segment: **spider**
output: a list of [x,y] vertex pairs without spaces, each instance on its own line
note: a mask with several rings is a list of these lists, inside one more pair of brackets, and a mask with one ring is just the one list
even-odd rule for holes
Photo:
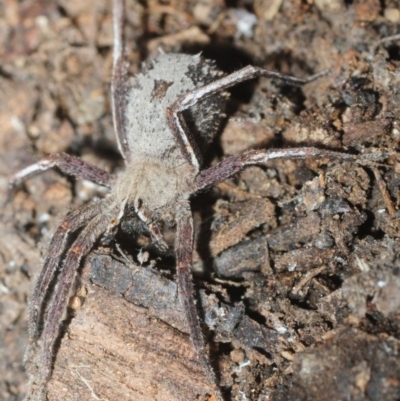
[[[125,171],[117,178],[71,155],[63,154],[50,155],[18,172],[10,179],[10,191],[23,181],[55,166],[63,173],[91,181],[110,189],[109,195],[100,201],[95,200],[67,214],[54,233],[30,301],[29,314],[29,333],[32,352],[39,362],[37,376],[31,384],[27,399],[34,401],[44,400],[46,396],[46,385],[51,376],[56,343],[69,299],[70,290],[81,261],[101,237],[112,238],[125,215],[134,213],[137,230],[145,232],[162,251],[169,249],[161,234],[164,224],[176,223],[175,251],[178,288],[193,345],[218,400],[222,401],[223,397],[206,351],[195,300],[191,274],[193,246],[193,222],[189,199],[197,193],[236,174],[249,165],[264,164],[273,159],[295,159],[318,158],[360,162],[360,156],[309,147],[288,149],[252,150],[230,157],[208,168],[202,168],[204,151],[214,138],[222,121],[227,89],[241,82],[259,77],[278,79],[293,85],[303,85],[315,78],[303,80],[252,66],[251,65],[224,77],[213,62],[198,55],[172,54],[159,54],[130,85],[127,74],[128,67],[124,50],[123,32],[124,0],[114,0],[113,7],[114,41],[113,45],[112,106],[113,123],[119,149],[125,162]],[[363,155],[364,162],[385,159],[388,153]],[[70,247],[66,246],[70,235],[81,230]]]

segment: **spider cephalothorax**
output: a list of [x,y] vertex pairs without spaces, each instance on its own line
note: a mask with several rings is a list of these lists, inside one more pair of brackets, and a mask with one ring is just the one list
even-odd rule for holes
[[[175,251],[179,293],[194,347],[219,401],[223,399],[206,352],[194,298],[191,271],[193,244],[193,224],[189,198],[197,192],[226,179],[249,165],[267,163],[270,159],[283,158],[289,159],[322,158],[361,162],[361,157],[313,148],[250,150],[238,155],[232,156],[209,168],[202,169],[204,152],[218,130],[224,115],[226,89],[238,83],[257,77],[276,78],[296,86],[309,82],[250,66],[224,77],[211,61],[205,60],[199,55],[161,54],[148,64],[142,73],[137,75],[131,84],[128,78],[122,38],[123,0],[114,0],[114,54],[112,88],[112,107],[115,132],[120,150],[125,162],[125,171],[117,178],[75,157],[64,154],[51,155],[17,173],[11,180],[11,188],[33,175],[56,166],[65,173],[92,181],[109,188],[110,192],[106,198],[93,201],[68,214],[54,233],[30,302],[29,324],[31,351],[27,357],[35,361],[36,369],[32,377],[28,400],[41,401],[46,398],[46,385],[51,375],[56,342],[68,302],[70,290],[81,261],[101,237],[111,240],[119,225],[132,233],[146,234],[162,251],[169,249],[162,236],[162,225],[176,226]],[[362,155],[365,163],[386,158],[388,153]],[[80,231],[69,247],[69,235]]]

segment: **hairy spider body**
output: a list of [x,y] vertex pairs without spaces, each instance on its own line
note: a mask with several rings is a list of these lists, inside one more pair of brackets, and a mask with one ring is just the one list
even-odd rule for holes
[[115,186],[114,196],[121,205],[125,203],[129,206],[133,207],[136,212],[143,216],[158,216],[158,221],[163,211],[174,207],[174,203],[179,199],[188,199],[193,190],[193,183],[197,172],[184,160],[177,165],[171,164],[164,165],[153,157],[144,158],[133,160],[126,170],[118,179]]
[[[384,159],[389,155],[383,153],[358,156],[313,148],[301,148],[266,150],[252,150],[230,157],[207,169],[201,170],[203,153],[216,134],[222,119],[226,96],[225,90],[240,82],[257,77],[277,78],[291,84],[300,85],[309,82],[250,66],[223,77],[212,61],[204,60],[200,55],[159,54],[131,84],[127,77],[127,67],[124,55],[122,30],[124,10],[123,0],[114,0],[113,20],[114,28],[112,95],[112,108],[115,132],[121,153],[126,163],[126,170],[117,179],[76,157],[63,154],[51,155],[15,174],[10,183],[11,190],[23,180],[50,168],[57,167],[64,173],[96,182],[111,189],[109,196],[99,201],[93,201],[68,214],[58,227],[52,239],[30,301],[29,320],[30,350],[26,356],[34,364],[27,401],[43,401],[46,397],[46,385],[51,375],[56,343],[67,306],[75,275],[82,259],[102,236],[111,237],[126,215],[136,218],[137,231],[146,233],[162,249],[168,248],[162,236],[162,224],[176,221],[175,254],[179,292],[194,347],[219,401],[223,400],[217,381],[206,352],[197,311],[190,271],[193,251],[193,224],[189,200],[190,196],[233,175],[249,165],[264,164],[275,158],[302,159],[314,157],[366,163]],[[65,247],[70,234],[81,230],[70,247]]]
[[[173,220],[175,216],[175,203],[179,200],[187,200],[195,190],[195,180],[200,166],[189,163],[192,156],[199,164],[206,146],[214,137],[219,128],[226,97],[224,92],[213,95],[205,105],[203,101],[187,110],[185,116],[189,130],[204,141],[184,143],[185,139],[176,132],[168,129],[168,119],[166,111],[181,96],[197,87],[213,82],[221,73],[210,60],[204,60],[200,55],[170,54],[160,54],[147,64],[142,73],[136,75],[134,82],[126,92],[126,110],[124,114],[125,136],[123,140],[129,150],[126,155],[127,163],[126,169],[117,180],[112,194],[119,205],[125,205],[134,210],[143,222],[152,221],[149,225],[149,231],[154,242],[162,249],[167,248],[159,233],[159,228],[165,219]],[[189,156],[189,160],[182,152],[182,145]],[[200,150],[198,143],[202,145]]]

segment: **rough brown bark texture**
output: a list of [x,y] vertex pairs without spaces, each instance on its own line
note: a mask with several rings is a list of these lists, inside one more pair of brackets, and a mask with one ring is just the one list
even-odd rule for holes
[[194,399],[207,390],[208,385],[187,335],[158,319],[157,315],[144,308],[126,301],[122,295],[90,284],[85,287],[87,291],[85,301],[68,327],[68,333],[62,342],[53,376],[49,386],[49,399],[80,400],[145,400],[154,399],[167,401],[172,399],[181,400]]
[[[196,233],[195,278],[210,354],[227,400],[329,400],[392,401],[400,399],[400,352],[399,169],[395,159],[381,165],[366,167],[349,163],[275,161],[264,167],[252,167],[193,200]],[[330,73],[299,90],[261,79],[232,91],[225,125],[206,162],[211,163],[250,148],[306,145],[355,153],[399,149],[400,93],[400,41],[380,39],[399,33],[400,15],[398,1],[359,0],[353,1],[201,1],[183,0],[136,2],[127,0],[128,18],[126,29],[131,74],[140,71],[140,62],[155,55],[160,47],[165,51],[203,52],[204,57],[214,58],[226,73],[250,63],[302,78],[330,67]],[[118,236],[119,249],[97,247],[85,262],[76,285],[55,360],[53,377],[49,384],[49,400],[208,400],[208,384],[191,348],[176,293],[173,260],[150,253],[148,261],[140,252],[147,238],[132,239],[127,226]],[[107,1],[74,1],[9,0],[0,4],[0,192],[4,200],[8,176],[48,153],[69,152],[111,172],[119,171],[122,165],[115,142],[110,114],[109,91],[111,64],[111,4]],[[105,192],[95,187],[63,177],[54,171],[27,181],[3,211],[0,229],[0,401],[22,401],[27,379],[21,364],[27,339],[26,303],[50,237],[66,212]],[[172,244],[173,232],[165,236]]]

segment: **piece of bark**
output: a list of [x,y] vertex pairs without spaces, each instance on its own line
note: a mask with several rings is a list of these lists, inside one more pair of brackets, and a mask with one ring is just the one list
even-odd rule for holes
[[[162,276],[150,267],[128,266],[106,254],[95,253],[88,260],[80,279],[81,285],[72,304],[78,305],[72,318],[68,321],[56,356],[53,375],[49,383],[48,401],[63,399],[67,401],[112,400],[162,401],[167,400],[213,400],[210,385],[198,360],[188,335],[188,330],[179,300],[176,283]],[[251,357],[269,355],[271,360],[287,346],[286,342],[277,332],[262,325],[246,316],[243,303],[231,305],[219,301],[215,294],[208,295],[203,291],[199,292],[204,322],[214,333],[213,348],[217,348],[218,343],[232,343],[234,348],[244,349]],[[219,375],[222,387],[230,385],[234,363],[228,359],[209,354]]]
[[149,310],[126,301],[120,294],[115,294],[94,284],[86,283],[87,295],[83,304],[69,324],[57,355],[52,378],[48,386],[48,400],[53,401],[62,399],[66,401],[113,400],[159,401],[208,399],[205,394],[210,394],[210,387],[187,334],[180,332],[152,315]]
[[213,256],[217,255],[228,248],[240,242],[246,235],[250,231],[264,224],[274,227],[276,226],[275,208],[272,202],[267,199],[251,199],[246,201],[229,204],[228,208],[230,213],[224,222],[213,231],[209,246],[211,255]]
[[358,123],[351,122],[343,124],[343,141],[344,145],[348,146],[352,146],[363,145],[367,143],[378,143],[381,139],[380,137],[388,133],[390,129],[392,121],[389,119],[376,119],[378,120],[369,121]]
[[320,232],[321,219],[315,211],[306,216],[299,218],[292,223],[286,226],[277,228],[271,231],[268,235],[268,244],[270,248],[277,251],[281,251],[293,249],[300,243],[305,243],[309,241]]
[[248,241],[244,241],[230,248],[223,252],[213,260],[213,266],[214,270],[218,276],[223,277],[235,278],[242,277],[245,272],[262,270],[264,266],[269,266],[268,244],[265,237],[262,236]]

